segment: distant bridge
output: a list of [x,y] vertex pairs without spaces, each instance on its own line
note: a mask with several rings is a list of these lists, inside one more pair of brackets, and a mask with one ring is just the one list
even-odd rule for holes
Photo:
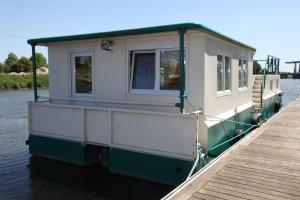
[[300,79],[300,61],[288,61],[290,62],[286,62],[286,64],[294,64],[294,69],[293,78],[296,79]]

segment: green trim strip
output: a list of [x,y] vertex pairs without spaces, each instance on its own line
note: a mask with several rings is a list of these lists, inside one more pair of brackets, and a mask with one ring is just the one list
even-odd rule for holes
[[179,29],[179,37],[180,55],[180,81],[179,85],[180,93],[180,112],[183,113],[184,106],[185,90],[185,74],[184,53],[184,37],[186,30],[184,29]]
[[190,23],[184,23],[180,24],[176,24],[159,26],[142,28],[134,29],[121,30],[117,31],[103,32],[87,34],[74,35],[66,36],[53,37],[33,39],[29,39],[27,42],[32,45],[36,45],[46,43],[72,41],[90,39],[102,38],[111,37],[125,36],[145,34],[154,33],[167,32],[174,31],[178,31],[179,29],[183,29],[187,30],[189,29],[200,30],[209,34],[216,37],[242,47],[255,51],[256,49],[252,47],[231,38],[225,35],[215,31],[211,29],[200,24]]
[[35,103],[36,102],[38,101],[37,87],[37,83],[36,68],[37,70],[36,63],[36,57],[35,50],[35,46],[33,43],[32,48],[32,68],[33,72],[32,70],[33,74],[32,72],[33,82],[34,98]]

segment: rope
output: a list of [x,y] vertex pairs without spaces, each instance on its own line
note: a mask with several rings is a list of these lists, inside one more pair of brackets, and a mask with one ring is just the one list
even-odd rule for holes
[[213,150],[229,142],[242,135],[252,129],[254,127],[251,127],[241,133],[233,137],[232,138],[225,141],[213,147],[208,150],[209,151]]
[[[223,122],[224,121],[230,122],[232,123],[246,125],[250,127],[241,133],[221,143],[209,149],[208,150],[207,152],[215,149],[218,148],[223,145],[229,142],[242,135],[243,135],[250,130],[255,127],[259,127],[259,125],[254,125],[246,123],[241,122],[234,120],[225,119],[218,117],[212,116],[202,113],[201,114],[201,115],[211,118],[213,118],[218,119],[218,120]],[[192,107],[193,111],[197,111],[191,102],[186,98],[185,97],[186,102]]]
[[197,111],[197,110],[190,101],[186,98],[185,97],[186,102],[190,105],[193,111],[193,112]]
[[[219,121],[225,121],[233,123],[245,125],[253,127],[253,126],[255,127],[260,125],[254,125],[246,123],[241,122],[234,120],[224,119],[219,117],[207,115],[208,114],[201,113],[201,115],[211,118],[214,118],[218,120]],[[190,105],[193,110],[193,111],[197,111],[197,110],[187,98],[185,99],[188,104]]]
[[240,122],[233,120],[225,119],[213,116],[208,115],[206,114],[201,114],[207,117],[219,119],[217,120],[222,121],[226,121],[238,124],[247,125],[253,127],[251,126],[255,127],[260,125],[254,125],[246,123]]

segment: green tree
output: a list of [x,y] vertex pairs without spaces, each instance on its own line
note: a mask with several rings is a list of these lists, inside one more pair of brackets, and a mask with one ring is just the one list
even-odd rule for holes
[[4,62],[7,67],[8,67],[8,71],[13,71],[17,68],[16,64],[17,66],[17,61],[18,59],[16,55],[12,52],[10,52],[5,60],[5,62]]
[[[42,67],[48,67],[47,61],[43,54],[41,53],[36,53],[36,64],[37,68]],[[30,60],[32,61],[32,56]]]
[[0,64],[0,73],[4,73],[5,71],[5,64],[1,63]]
[[260,73],[262,68],[260,64],[256,61],[254,59],[253,66],[253,74],[259,74]]
[[30,59],[26,57],[22,56],[24,57],[19,58],[17,62],[18,70],[20,72],[28,72],[32,71],[32,64]]

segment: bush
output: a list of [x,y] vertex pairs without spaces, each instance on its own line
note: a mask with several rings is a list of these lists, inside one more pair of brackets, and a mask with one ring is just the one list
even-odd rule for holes
[[[32,74],[22,75],[17,75],[1,74],[0,72],[0,90],[16,89],[23,88],[32,88]],[[47,88],[48,86],[48,75],[38,75],[37,78],[37,85],[38,87]]]

